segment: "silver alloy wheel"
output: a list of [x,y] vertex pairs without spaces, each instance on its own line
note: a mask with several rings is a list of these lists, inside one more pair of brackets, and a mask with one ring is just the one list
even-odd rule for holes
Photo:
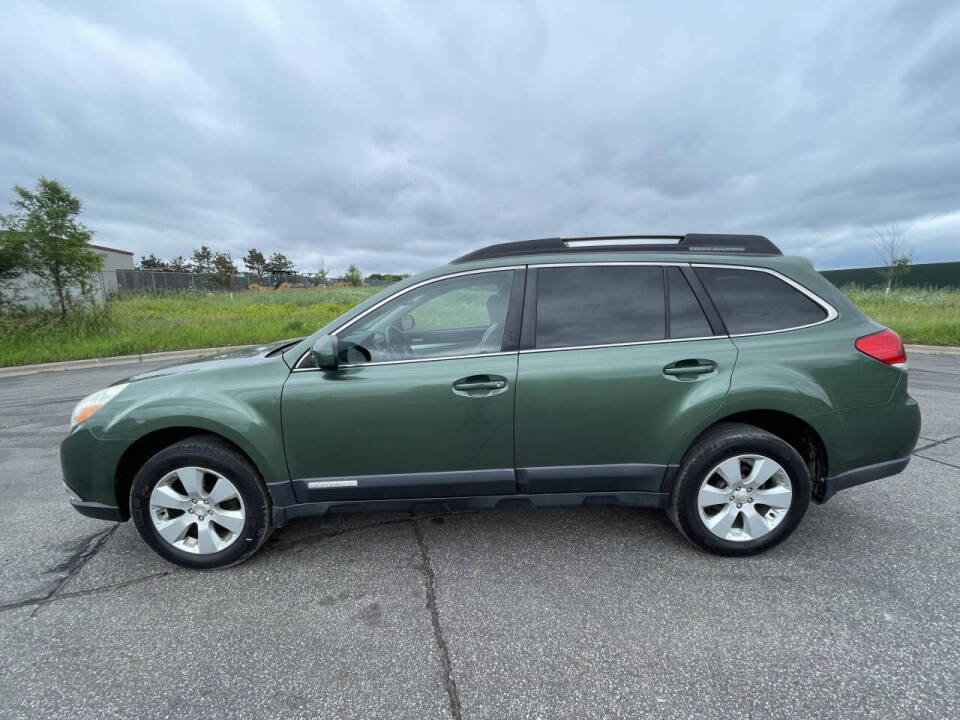
[[726,459],[711,470],[703,480],[698,491],[697,504],[701,520],[710,532],[725,540],[743,542],[755,540],[768,534],[781,523],[786,516],[792,502],[792,486],[788,473],[775,461],[762,455],[746,454]]
[[168,473],[154,487],[149,500],[150,517],[157,532],[164,540],[182,551],[198,554],[212,554],[226,549],[241,535],[245,522],[245,507],[236,486],[221,474],[208,469],[196,467],[183,467]]

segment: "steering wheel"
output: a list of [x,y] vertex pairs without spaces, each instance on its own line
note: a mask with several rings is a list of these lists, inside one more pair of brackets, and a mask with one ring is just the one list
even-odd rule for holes
[[413,355],[413,349],[404,332],[394,325],[389,325],[386,331],[386,342],[388,347],[393,353],[403,356],[409,356]]

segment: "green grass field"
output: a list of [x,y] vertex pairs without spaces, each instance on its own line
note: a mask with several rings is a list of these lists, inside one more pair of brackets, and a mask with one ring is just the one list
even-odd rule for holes
[[374,288],[332,288],[319,290],[252,291],[230,295],[225,293],[205,295],[180,294],[119,296],[97,309],[73,311],[64,321],[50,313],[37,312],[0,314],[0,366],[185,349],[261,343],[309,334],[375,292]]
[[[0,314],[0,366],[185,349],[261,343],[309,334],[373,293],[373,288],[333,288],[323,289],[267,291],[206,295],[172,294],[156,296],[127,295],[112,299],[105,307],[73,312],[65,321],[47,312],[19,312]],[[881,290],[865,290],[851,285],[843,290],[867,315],[899,332],[905,342],[942,345],[960,345],[960,290],[898,289],[887,295]]]
[[842,290],[862,311],[875,320],[895,330],[906,343],[960,346],[960,290],[905,288],[894,289],[888,296],[882,289],[865,289],[854,286],[846,286]]

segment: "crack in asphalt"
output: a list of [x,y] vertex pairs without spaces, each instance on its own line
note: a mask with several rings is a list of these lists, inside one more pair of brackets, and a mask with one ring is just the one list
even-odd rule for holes
[[431,563],[422,528],[417,519],[413,517],[412,524],[421,559],[419,569],[424,578],[426,593],[426,605],[430,613],[436,643],[439,652],[444,675],[444,685],[448,698],[452,715],[455,720],[462,720],[462,711],[459,695],[455,680],[449,651],[440,620],[436,592],[436,576]]
[[917,451],[925,450],[938,445],[949,442],[953,440],[960,439],[960,435],[956,435],[940,440],[934,440],[930,438],[921,438],[927,440],[931,443],[921,447],[915,448],[914,453],[915,455]]
[[[440,513],[387,520],[334,531],[317,533],[285,541],[277,541],[267,547],[284,548],[306,544],[377,527],[406,523],[412,526],[420,557],[418,569],[423,578],[425,590],[425,604],[429,612],[435,640],[441,662],[444,686],[453,719],[462,720],[462,709],[451,660],[449,648],[440,620],[436,589],[436,576],[421,525],[422,520],[454,514],[473,514],[469,511],[462,513]],[[188,571],[177,569],[157,572],[123,581],[81,590],[64,592],[63,588],[98,552],[119,527],[118,522],[106,530],[87,538],[80,549],[53,570],[66,570],[66,574],[48,594],[42,596],[0,605],[0,613],[30,606],[37,606],[30,617],[34,617],[50,603],[84,596],[115,591],[153,580],[166,578]]]
[[477,510],[464,510],[460,511],[452,511],[412,514],[406,517],[367,523],[359,526],[330,531],[322,531],[288,539],[271,539],[264,548],[286,548],[321,540],[337,537],[345,534],[372,528],[414,522],[418,519],[425,520],[431,520],[438,517],[450,517],[477,514]]
[[115,523],[107,529],[90,537],[84,541],[82,549],[78,549],[62,563],[54,568],[52,572],[66,571],[65,574],[48,594],[38,600],[31,617],[35,617],[42,609],[59,595],[63,589],[91,558],[95,556],[100,549],[119,527],[119,523]]
[[43,597],[33,598],[6,604],[0,606],[0,612],[2,612],[33,605],[44,605],[62,600],[121,589],[155,579],[166,577],[175,573],[177,571],[163,571],[132,579],[87,589],[60,593],[54,597]]
[[289,539],[278,539],[270,541],[266,546],[267,549],[274,548],[287,548],[322,540],[336,537],[353,532],[359,531],[372,528],[411,522],[411,517],[402,518],[370,523],[354,527],[331,531],[323,531]]
[[[119,528],[119,523],[104,531],[95,534],[83,540],[80,549],[48,572],[68,571],[52,591],[44,595],[4,604],[0,604],[0,612],[36,605],[40,609],[50,603],[88,595],[118,590],[155,579],[160,579],[192,571],[179,568],[151,573],[146,575],[126,580],[76,591],[63,592],[63,588],[101,548],[106,541]],[[286,540],[278,540],[270,543],[264,548],[267,552],[272,548],[282,549],[307,544],[377,527],[406,523],[416,523],[415,518],[411,517],[400,518],[370,523],[334,531],[321,532]],[[448,513],[420,516],[427,519],[443,515],[468,514],[473,511],[466,511],[462,513]]]

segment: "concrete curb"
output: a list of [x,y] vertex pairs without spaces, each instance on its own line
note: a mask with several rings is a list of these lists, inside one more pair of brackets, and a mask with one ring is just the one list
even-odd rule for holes
[[19,366],[0,367],[0,377],[27,375],[41,373],[83,369],[149,362],[173,362],[249,348],[256,345],[233,346],[184,350],[100,358],[96,358]]
[[941,355],[960,355],[960,347],[954,346],[939,346],[910,344],[906,344],[905,348],[908,354],[913,353]]
[[[184,350],[102,358],[97,358],[20,366],[0,367],[0,377],[8,377],[32,374],[118,365],[168,361],[173,362],[249,348],[256,345],[235,346]],[[960,347],[952,346],[939,346],[906,344],[905,347],[908,353],[912,353],[960,356]]]

